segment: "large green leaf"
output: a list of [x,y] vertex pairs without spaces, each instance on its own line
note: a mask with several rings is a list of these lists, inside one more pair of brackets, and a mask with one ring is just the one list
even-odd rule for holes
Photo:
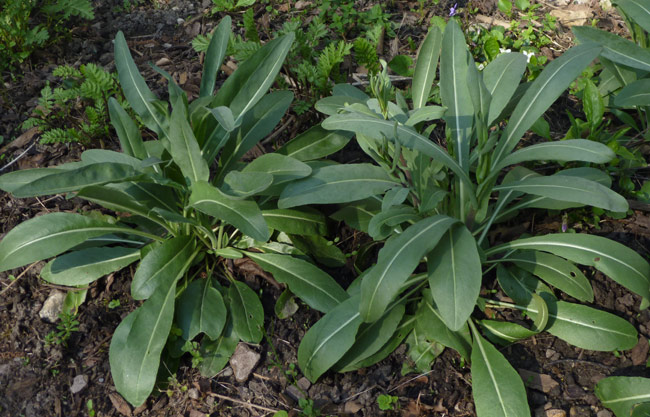
[[111,97],[108,102],[108,106],[111,122],[117,134],[121,145],[122,151],[126,154],[140,159],[144,159],[148,156],[144,147],[139,128],[124,109],[115,98]]
[[150,297],[158,287],[166,287],[177,281],[186,271],[193,258],[194,244],[194,240],[188,236],[179,236],[168,240],[161,245],[157,246],[145,255],[134,275],[131,287],[131,293],[133,298],[137,300],[146,299]]
[[513,299],[517,304],[527,306],[533,302],[535,295],[544,292],[552,294],[551,289],[540,280],[534,277],[528,272],[516,267],[507,268],[500,264],[497,267],[497,277],[499,284],[507,296]]
[[293,42],[295,35],[291,31],[290,33],[267,43],[242,63],[234,73],[228,77],[215,96],[210,107],[226,106],[230,108],[236,119],[240,119],[249,110],[262,98],[273,83],[283,64],[286,56]]
[[116,36],[115,41],[115,64],[118,74],[121,87],[131,107],[142,119],[143,123],[150,129],[157,133],[161,137],[165,137],[167,133],[168,123],[168,115],[163,109],[155,105],[157,98],[148,87],[139,72],[132,58],[123,33],[119,31]]
[[523,382],[517,372],[500,352],[480,335],[473,325],[472,332],[474,339],[471,356],[472,388],[477,417],[518,417],[531,416],[526,397],[526,393]]
[[287,255],[267,254],[251,252],[246,252],[246,255],[257,263],[266,271],[272,273],[277,281],[287,284],[292,292],[299,297],[311,307],[322,312],[327,313],[349,297],[337,282],[329,275],[310,263]]
[[9,193],[14,193],[14,191],[34,181],[50,175],[64,171],[63,169],[52,167],[40,168],[17,170],[0,176],[0,189]]
[[263,242],[268,240],[270,236],[269,230],[261,211],[254,201],[243,201],[234,199],[228,196],[218,189],[205,182],[199,182],[192,185],[192,193],[190,197],[189,205],[220,220],[223,220],[239,229],[245,234],[259,241]]
[[587,26],[574,26],[572,29],[578,41],[585,44],[590,43],[600,45],[603,47],[601,55],[606,58],[616,63],[619,63],[633,68],[650,71],[650,51],[639,46],[631,41],[611,33]]
[[457,331],[462,328],[473,311],[479,294],[482,280],[481,262],[476,244],[476,240],[468,229],[462,224],[453,227],[448,230],[435,249],[427,254],[430,289],[434,300],[443,321],[452,331]]
[[242,172],[251,173],[265,173],[273,175],[273,185],[284,183],[306,177],[312,172],[312,168],[303,162],[291,157],[275,153],[268,153],[257,158],[242,169]]
[[206,52],[199,94],[200,97],[211,96],[214,90],[218,70],[224,58],[230,37],[231,29],[231,18],[227,14],[220,22],[214,31]]
[[621,89],[614,99],[614,104],[621,107],[642,106],[650,106],[650,79],[642,79],[633,82]]
[[[583,305],[556,300],[547,294],[541,293],[547,304],[549,317],[546,331],[577,347],[590,350],[603,351],[625,350],[630,349],[637,344],[637,332],[633,325],[626,320],[612,314]],[[534,317],[539,311],[534,305],[519,308],[526,311]]]
[[605,378],[598,382],[595,388],[595,393],[605,407],[609,408],[615,413],[616,417],[629,417],[633,406],[640,403],[650,401],[650,378],[634,377],[615,376]]
[[524,94],[513,111],[506,129],[501,136],[492,157],[492,168],[496,167],[504,157],[511,153],[523,135],[552,104],[589,63],[595,59],[602,50],[599,46],[591,44],[578,46],[570,49],[561,56],[549,63]]
[[416,64],[414,72],[412,85],[413,109],[418,109],[425,106],[435,79],[442,42],[442,34],[439,27],[433,26],[422,43],[418,52]]
[[260,172],[250,172],[230,171],[224,178],[223,190],[227,192],[228,195],[239,200],[243,198],[255,195],[260,194],[269,188],[273,182],[274,178],[271,174]]
[[199,365],[199,369],[203,377],[208,378],[212,378],[218,374],[228,363],[237,346],[239,339],[233,328],[232,320],[229,320],[222,334],[215,341],[202,339],[200,352],[203,359]]
[[204,332],[210,339],[217,340],[224,328],[227,316],[227,312],[223,298],[220,293],[211,283],[211,279],[193,280],[178,299],[175,313],[176,317],[176,322],[183,332],[183,338],[186,340],[191,340],[197,335]]
[[201,181],[207,181],[209,177],[209,168],[207,162],[203,159],[200,148],[192,130],[187,120],[186,112],[182,105],[176,105],[172,111],[171,120],[171,125],[169,131],[170,152],[174,161],[179,167],[184,176],[190,179],[191,183],[195,183]]
[[301,209],[281,209],[263,210],[262,213],[266,222],[270,228],[284,232],[288,234],[305,235],[318,235],[323,236],[327,234],[327,225],[325,216],[317,211],[306,207]]
[[650,7],[647,2],[640,0],[617,0],[616,3],[617,6],[622,9],[625,14],[636,23],[640,25],[646,32],[650,32]]
[[33,218],[22,223],[8,232],[0,243],[0,271],[10,270],[33,262],[55,256],[82,243],[88,239],[112,233],[134,233],[132,229],[111,224],[104,221],[76,214],[59,212]]
[[469,172],[469,157],[470,137],[474,116],[474,108],[470,97],[467,80],[468,62],[468,51],[463,31],[455,20],[450,20],[445,28],[440,59],[440,93],[442,104],[448,108],[444,118],[450,133],[455,157],[458,163],[465,173]]
[[584,234],[570,234],[555,234],[515,240],[487,250],[485,254],[488,257],[508,250],[515,249],[539,250],[549,252],[579,264],[592,266],[601,271],[622,285],[645,298],[650,298],[650,265],[637,253],[624,245],[602,237]]
[[286,208],[311,204],[325,204],[342,203],[360,200],[379,194],[399,184],[388,175],[385,170],[380,167],[369,164],[348,164],[344,165],[333,165],[314,169],[310,177],[290,183],[282,192],[277,207]]
[[511,99],[519,84],[526,68],[526,58],[523,54],[517,53],[505,53],[497,56],[483,71],[483,80],[492,98],[490,102],[490,107],[487,121],[489,126],[493,123],[501,113]]
[[249,343],[259,343],[263,336],[264,312],[263,307],[257,295],[249,286],[242,282],[236,281],[232,281],[227,291],[230,311],[232,315],[233,325],[234,330],[240,339]]
[[372,219],[380,210],[380,201],[375,199],[368,199],[347,205],[329,216],[336,221],[344,221],[349,226],[355,229],[368,233],[369,229],[369,224]]
[[397,124],[393,121],[385,120],[357,113],[350,113],[334,115],[329,117],[321,124],[325,129],[340,129],[347,130],[360,134],[375,138],[380,138],[384,136],[390,140],[395,140],[405,147],[419,151],[423,153],[451,169],[454,173],[460,177],[462,181],[472,189],[472,184],[470,179],[457,162],[441,147],[433,142],[428,138],[418,133],[411,127]]
[[554,255],[543,252],[535,251],[518,251],[508,256],[504,259],[513,263],[523,269],[537,276],[549,284],[559,289],[569,295],[581,301],[592,302],[594,294],[590,282],[577,267],[564,259]]
[[570,140],[548,142],[532,145],[516,151],[505,157],[499,164],[496,169],[500,169],[523,162],[530,161],[544,161],[548,160],[561,161],[578,161],[591,162],[600,164],[607,163],[615,157],[615,153],[606,145],[591,140],[579,139],[568,139]]
[[289,156],[301,161],[308,161],[322,158],[340,150],[350,141],[352,134],[344,131],[326,130],[319,124],[302,133],[278,149],[276,153]]
[[112,272],[119,270],[128,265],[134,262],[140,258],[140,250],[136,248],[114,247],[101,247],[84,249],[60,256],[46,264],[41,271],[41,278],[48,282],[59,285],[69,286],[86,285],[99,278]]
[[405,308],[403,303],[397,303],[396,305],[388,309],[382,318],[372,323],[364,323],[360,327],[354,344],[335,365],[333,368],[339,372],[345,372],[358,369],[358,364],[376,353],[390,340],[404,316]]
[[360,311],[364,322],[373,322],[380,318],[390,303],[398,294],[403,284],[415,269],[425,255],[435,248],[441,238],[445,233],[457,220],[443,215],[436,215],[420,221],[411,226],[402,233],[388,240],[386,244],[379,253],[377,263],[367,274],[361,283],[361,294]]
[[362,321],[358,310],[359,296],[354,296],[344,301],[324,316],[307,331],[300,344],[298,351],[298,363],[304,374],[310,381],[314,382],[326,371],[342,358],[347,351],[354,345],[355,336]]
[[561,201],[573,202],[597,207],[616,212],[625,212],[629,207],[626,199],[619,194],[604,186],[596,182],[578,177],[572,177],[561,175],[556,175],[552,176],[543,176],[531,177],[496,186],[492,189],[495,191],[513,191],[526,193],[550,198]]
[[13,191],[14,196],[21,198],[43,195],[47,195],[77,191],[84,187],[94,185],[100,185],[112,182],[119,182],[126,181],[140,177],[142,173],[138,171],[131,166],[123,164],[106,162],[87,165],[73,170],[62,170],[54,173],[34,180]]
[[119,393],[134,406],[140,406],[147,398],[153,389],[158,371],[161,354],[170,331],[173,319],[176,284],[172,284],[167,287],[160,286],[144,304],[125,318],[118,326],[113,335],[109,350],[109,359],[112,378]]

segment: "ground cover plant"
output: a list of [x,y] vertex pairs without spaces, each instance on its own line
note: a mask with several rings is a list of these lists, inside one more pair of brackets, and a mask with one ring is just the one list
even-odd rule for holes
[[276,127],[292,101],[292,93],[284,91],[267,92],[279,71],[294,38],[290,34],[267,43],[252,56],[213,94],[217,71],[225,54],[232,23],[227,17],[219,25],[207,51],[199,98],[188,105],[186,95],[163,69],[155,68],[169,80],[170,105],[157,99],[140,76],[121,32],[115,38],[115,60],[120,82],[130,106],[158,139],[144,142],[136,124],[114,98],[109,101],[110,116],[124,152],[91,149],[82,154],[81,161],[50,168],[17,171],[0,177],[0,188],[20,198],[66,192],[119,213],[117,217],[95,211],[87,215],[63,212],[49,214],[26,221],[9,232],[0,243],[0,269],[7,270],[61,254],[45,266],[40,274],[45,281],[59,285],[83,287],[102,276],[139,261],[131,287],[132,298],[145,302],[122,321],[112,337],[109,355],[112,376],[117,389],[132,405],[141,405],[153,390],[160,365],[161,375],[173,370],[183,352],[191,352],[204,375],[212,377],[226,365],[239,340],[256,344],[263,339],[264,312],[257,294],[246,284],[236,279],[226,260],[250,257],[314,309],[327,312],[347,296],[333,278],[304,259],[305,255],[292,244],[302,236],[317,247],[326,233],[325,216],[312,209],[277,209],[275,201],[286,184],[310,174],[315,160],[343,147],[351,137],[317,127],[289,142],[284,148],[243,165],[238,160]]
[[[398,92],[391,102],[392,87],[385,71],[371,81],[372,97],[347,85],[335,86],[333,96],[317,102],[317,109],[329,116],[323,123],[324,128],[354,131],[358,144],[377,164],[330,165],[315,169],[310,176],[288,185],[281,194],[278,203],[281,208],[337,203],[345,205],[334,217],[385,242],[374,265],[363,272],[347,291],[350,296],[321,319],[304,336],[297,355],[302,372],[313,382],[330,368],[342,372],[363,368],[384,358],[405,339],[418,369],[424,372],[445,346],[455,349],[467,361],[471,361],[473,395],[478,416],[530,416],[523,381],[488,339],[495,343],[511,343],[545,331],[583,349],[606,351],[625,350],[637,345],[637,331],[623,318],[582,304],[593,301],[593,291],[587,276],[576,264],[593,267],[642,297],[646,307],[650,298],[650,265],[637,253],[616,242],[594,235],[562,233],[520,238],[504,242],[489,242],[489,228],[527,208],[561,209],[590,205],[614,212],[627,212],[627,201],[609,188],[611,180],[605,172],[582,164],[606,164],[615,154],[604,144],[582,139],[542,142],[517,149],[522,136],[602,50],[601,46],[590,44],[574,47],[552,62],[529,84],[519,84],[526,67],[526,56],[518,53],[503,54],[479,72],[469,52],[461,28],[451,20],[443,33],[434,26],[421,46],[412,83],[413,100],[411,108]],[[446,124],[446,149],[431,140],[425,122],[442,118]],[[541,175],[523,165],[557,160],[569,165],[552,175]],[[442,107],[426,105],[436,73],[439,56]],[[527,326],[498,318],[500,309],[521,310],[530,320]]]

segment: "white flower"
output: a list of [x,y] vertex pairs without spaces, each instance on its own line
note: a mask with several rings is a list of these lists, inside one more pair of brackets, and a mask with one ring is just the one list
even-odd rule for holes
[[535,53],[531,51],[522,51],[522,52],[527,58],[527,62],[530,62],[531,57],[535,55]]
[[480,71],[484,69],[485,67],[484,63],[480,63],[478,66],[478,70],[480,70]]
[[511,53],[511,49],[509,49],[499,48],[499,52],[502,53]]

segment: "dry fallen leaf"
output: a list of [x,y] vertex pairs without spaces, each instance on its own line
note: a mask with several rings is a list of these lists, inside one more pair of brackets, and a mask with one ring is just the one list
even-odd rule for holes
[[130,406],[126,402],[119,394],[115,393],[109,393],[109,398],[111,402],[115,408],[120,414],[124,416],[131,417],[132,413]]
[[550,14],[558,19],[561,24],[567,27],[574,26],[581,26],[586,24],[593,14],[591,7],[585,4],[573,4],[566,7],[552,10]]

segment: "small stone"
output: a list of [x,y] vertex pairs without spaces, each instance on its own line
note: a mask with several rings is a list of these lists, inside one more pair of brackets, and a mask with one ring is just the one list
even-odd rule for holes
[[228,377],[229,377],[233,375],[233,371],[231,367],[227,367],[223,369],[219,375],[219,376]]
[[559,387],[559,383],[554,380],[550,375],[542,374],[537,373],[522,369],[519,369],[519,373],[524,381],[530,388],[547,393],[548,393]]
[[50,323],[55,323],[58,319],[59,314],[62,312],[63,307],[63,303],[65,299],[66,293],[56,290],[52,292],[43,305],[43,306],[39,313],[39,317],[43,320]]
[[557,352],[551,349],[547,349],[545,355],[547,359],[549,359],[553,357],[553,356]]
[[242,382],[246,381],[261,358],[260,354],[252,350],[244,343],[239,343],[234,353],[229,362],[231,366],[237,381]]
[[167,65],[171,63],[170,59],[169,59],[166,57],[163,57],[158,60],[155,64],[160,67],[161,66]]
[[597,413],[597,417],[613,417],[613,413],[608,410],[602,410]]
[[363,406],[358,403],[353,401],[349,401],[345,403],[344,408],[344,412],[350,414],[354,414],[358,412],[362,407]]
[[162,45],[164,49],[168,49],[172,47],[173,45],[169,43],[165,43]]
[[311,385],[311,383],[306,377],[302,377],[301,379],[297,381],[297,383],[298,387],[305,391],[308,391]]
[[197,400],[199,399],[199,393],[197,389],[196,388],[192,388],[188,390],[188,396],[190,399]]
[[569,416],[572,417],[588,417],[592,416],[590,407],[582,406],[572,406],[570,409]]
[[648,355],[650,349],[650,345],[645,337],[641,336],[636,346],[631,350],[629,354],[632,361],[633,365],[638,366],[646,363]]
[[88,376],[81,374],[83,375],[78,375],[73,379],[73,383],[70,389],[72,393],[72,394],[76,394],[82,391],[88,384]]
[[295,401],[297,402],[301,399],[305,398],[305,395],[297,386],[293,385],[289,385],[286,389],[285,391],[287,395]]
[[189,415],[189,417],[207,417],[208,415],[199,411],[192,409],[191,408]]
[[180,25],[184,23],[185,23],[185,19],[181,18],[177,18],[176,22],[179,26]]
[[99,377],[101,378],[98,378],[98,382],[100,383],[104,383],[105,379],[103,377]]
[[550,410],[546,410],[545,417],[566,417],[566,413],[564,410],[558,409],[548,409]]

